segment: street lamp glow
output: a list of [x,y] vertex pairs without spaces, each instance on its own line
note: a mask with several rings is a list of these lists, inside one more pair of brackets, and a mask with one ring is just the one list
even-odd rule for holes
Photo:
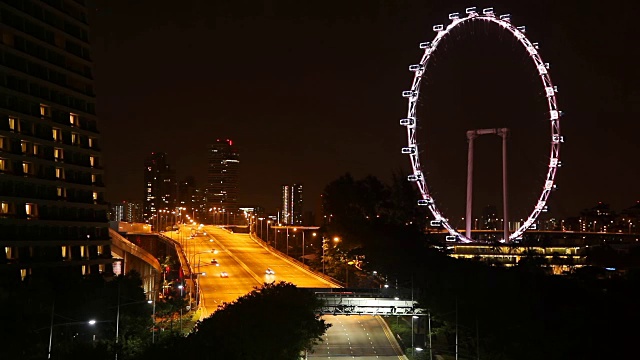
[[334,237],[333,240],[335,242],[339,242],[340,240],[340,238],[338,237]]
[[94,325],[96,322],[96,320],[92,319],[88,321],[89,326],[90,325]]

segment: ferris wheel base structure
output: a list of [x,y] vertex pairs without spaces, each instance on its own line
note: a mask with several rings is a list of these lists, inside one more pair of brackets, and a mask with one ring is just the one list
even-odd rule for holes
[[[408,145],[402,148],[402,153],[409,156],[414,173],[408,176],[408,180],[416,183],[422,196],[417,205],[427,206],[435,219],[430,224],[444,227],[451,234],[446,239],[450,241],[473,242],[471,235],[471,218],[473,159],[473,139],[479,135],[494,134],[501,136],[503,140],[503,208],[504,242],[520,238],[524,232],[532,226],[541,212],[547,211],[547,202],[551,192],[556,189],[555,180],[557,170],[561,165],[559,155],[560,145],[564,140],[560,133],[560,118],[563,114],[558,110],[556,98],[557,87],[553,85],[549,72],[550,64],[543,62],[538,50],[540,45],[529,40],[525,34],[525,26],[512,26],[510,14],[496,15],[493,8],[485,8],[481,12],[474,7],[468,7],[464,14],[456,13],[449,14],[450,25],[436,25],[432,28],[437,34],[433,41],[420,43],[419,47],[425,51],[419,63],[408,67],[415,74],[411,89],[402,92],[402,96],[408,99],[408,113],[406,118],[400,120],[400,124],[407,129]],[[533,63],[542,83],[548,109],[547,116],[550,126],[550,151],[547,174],[540,195],[527,220],[510,235],[508,226],[506,140],[509,129],[503,128],[471,130],[466,133],[469,144],[467,184],[466,228],[464,235],[451,226],[444,215],[436,206],[435,201],[429,190],[419,158],[420,153],[416,133],[419,120],[416,113],[421,83],[429,63],[441,42],[452,30],[465,24],[479,21],[493,24],[510,33],[524,47]]]

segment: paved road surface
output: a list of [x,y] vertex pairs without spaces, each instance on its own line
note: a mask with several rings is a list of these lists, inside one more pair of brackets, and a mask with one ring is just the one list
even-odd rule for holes
[[[201,276],[199,280],[203,298],[204,310],[203,317],[207,316],[224,302],[231,302],[265,282],[280,281],[289,281],[301,287],[323,288],[336,287],[337,286],[303,269],[286,259],[271,252],[254,240],[247,234],[234,234],[218,227],[206,226],[203,230],[207,235],[196,236],[192,239],[187,239],[191,232],[190,227],[181,227],[181,234],[172,233],[167,235],[180,240],[195,272],[206,272],[206,276]],[[308,358],[355,358],[363,360],[374,359],[402,359],[394,347],[396,343],[392,339],[392,335],[382,325],[382,318],[370,316],[324,316],[325,320],[333,325],[327,332],[322,343],[316,346],[315,353],[308,354]],[[265,275],[266,268],[275,270],[275,275]],[[220,272],[228,272],[228,278],[220,278]],[[212,265],[212,258],[218,262],[219,266]],[[211,252],[217,249],[217,255]]]
[[309,353],[308,358],[322,359],[339,358],[374,359],[402,359],[399,352],[396,352],[395,341],[392,342],[389,338],[393,336],[381,325],[383,320],[376,316],[342,316],[325,316],[324,319],[332,325],[323,338],[323,342],[318,345],[314,348],[314,353]]
[[[235,234],[214,226],[206,226],[202,229],[207,235],[196,236],[192,239],[187,239],[191,232],[190,227],[182,227],[180,235],[170,234],[175,239],[179,236],[182,240],[183,246],[195,273],[205,272],[207,276],[201,276],[199,280],[205,307],[204,318],[216,310],[217,306],[225,302],[230,302],[247,293],[266,282],[285,281],[293,283],[300,287],[322,288],[337,287],[337,286],[297,266],[288,260],[273,253],[246,234]],[[267,275],[265,272],[268,267],[275,271],[275,275]],[[221,272],[226,272],[229,277],[221,278]],[[212,259],[217,260],[219,267],[212,264]],[[217,255],[211,252],[217,249]]]

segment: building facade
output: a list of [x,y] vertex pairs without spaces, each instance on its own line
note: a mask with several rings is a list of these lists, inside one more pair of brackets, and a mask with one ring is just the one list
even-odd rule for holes
[[107,218],[107,206],[103,199],[104,187],[93,85],[92,64],[88,40],[87,10],[83,0],[38,1],[32,0],[13,0],[0,2],[0,250],[0,270],[10,272],[3,280],[23,280],[38,273],[74,272],[80,274],[110,272],[112,263]]
[[281,221],[283,224],[298,225],[303,225],[303,186],[300,184],[282,185],[282,208]]
[[159,216],[159,211],[174,211],[177,204],[176,198],[177,190],[177,184],[175,180],[175,171],[171,169],[167,161],[167,154],[162,152],[155,152],[145,159],[144,166],[145,166],[144,173],[145,190],[143,208],[143,217],[145,222],[152,223],[154,219]]
[[238,208],[238,191],[239,169],[240,162],[238,149],[233,146],[232,140],[227,139],[223,140],[218,139],[215,143],[209,145],[208,152],[207,197],[207,203],[209,208],[223,209],[228,213],[234,214]]

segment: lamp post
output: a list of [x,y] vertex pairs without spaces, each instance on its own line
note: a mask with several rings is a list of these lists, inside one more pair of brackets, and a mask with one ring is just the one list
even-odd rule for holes
[[[48,359],[51,359],[52,349],[53,327],[58,326],[70,325],[74,325],[87,324],[92,326],[96,324],[98,322],[97,321],[93,319],[86,321],[79,321],[69,322],[57,324],[54,325],[53,321],[54,317],[54,313],[52,312],[50,328],[49,344],[48,349]],[[52,305],[52,309],[53,311],[53,307]]]
[[414,320],[419,318],[418,317],[418,316],[413,315],[411,321],[411,340],[412,356],[416,357],[415,356],[415,353],[414,355],[416,349],[414,346]]
[[[180,307],[180,334],[182,335],[183,328],[182,327],[182,322],[183,310],[181,305]],[[181,302],[183,299],[183,285],[179,285],[178,288],[180,289],[181,297]]]
[[260,218],[259,216],[258,221],[260,221],[260,239],[263,239],[263,222],[264,218]]
[[269,244],[269,228],[270,220],[267,220],[267,224],[266,226],[267,230],[266,239],[267,244]]

